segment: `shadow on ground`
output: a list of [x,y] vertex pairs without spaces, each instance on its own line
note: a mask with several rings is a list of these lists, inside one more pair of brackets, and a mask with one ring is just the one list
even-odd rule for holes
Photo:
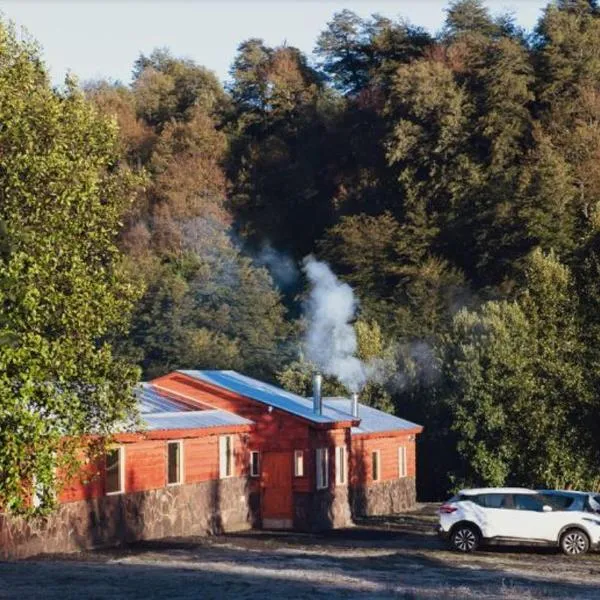
[[68,600],[72,598],[164,598],[176,595],[178,599],[205,598],[264,598],[271,595],[277,598],[437,598],[600,598],[600,555],[569,559],[551,550],[488,550],[469,556],[452,553],[433,535],[431,515],[412,513],[398,517],[366,520],[354,528],[319,534],[248,532],[209,538],[182,538],[138,543],[117,550],[90,552],[57,560],[51,557],[17,563],[0,563],[0,598],[36,598]]

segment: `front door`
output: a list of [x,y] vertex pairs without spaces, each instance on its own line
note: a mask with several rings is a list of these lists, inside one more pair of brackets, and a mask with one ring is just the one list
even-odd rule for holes
[[264,529],[291,529],[293,525],[292,486],[292,457],[290,452],[264,452],[262,459],[262,472],[261,476],[262,498],[262,523]]

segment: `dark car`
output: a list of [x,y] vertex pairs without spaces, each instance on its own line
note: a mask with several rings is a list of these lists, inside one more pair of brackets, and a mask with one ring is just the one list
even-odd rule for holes
[[555,510],[568,511],[577,511],[590,512],[596,514],[600,514],[600,493],[594,492],[588,492],[564,490],[538,490],[539,494],[544,497]]

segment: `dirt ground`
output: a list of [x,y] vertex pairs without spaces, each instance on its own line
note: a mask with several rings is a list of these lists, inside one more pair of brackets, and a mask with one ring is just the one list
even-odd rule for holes
[[418,511],[393,518],[369,519],[352,528],[320,535],[251,532],[208,538],[189,538],[140,543],[124,548],[57,557],[42,557],[20,562],[0,562],[0,598],[20,599],[40,598],[51,600],[140,598],[217,599],[338,599],[345,598],[468,599],[535,599],[539,598],[600,599],[600,554],[596,553],[579,558],[567,558],[551,549],[488,549],[466,556],[448,551],[433,533],[434,517],[431,506],[422,506]]

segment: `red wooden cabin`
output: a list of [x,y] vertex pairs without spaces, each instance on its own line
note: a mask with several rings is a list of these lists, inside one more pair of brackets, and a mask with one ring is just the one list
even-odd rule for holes
[[318,530],[349,525],[355,515],[391,514],[411,508],[415,501],[415,439],[422,427],[346,398],[304,398],[232,371],[177,371],[139,386],[137,393],[143,428],[115,435],[115,445],[102,463],[90,465],[61,491],[59,509],[48,518],[29,521],[0,515],[0,557],[28,556],[42,552],[64,552],[143,539],[207,534],[253,527],[284,529]]

